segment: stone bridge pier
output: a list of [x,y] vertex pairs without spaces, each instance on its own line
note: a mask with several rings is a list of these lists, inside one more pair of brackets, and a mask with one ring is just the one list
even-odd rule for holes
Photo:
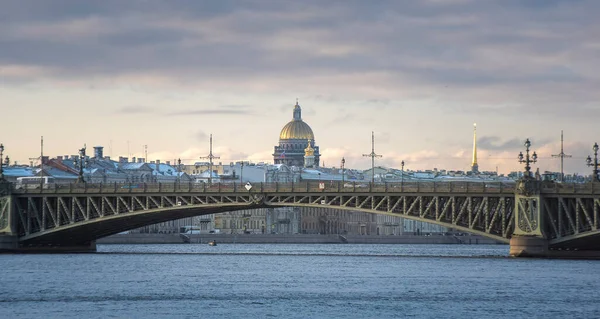
[[[598,213],[600,202],[594,194],[594,183],[590,183],[592,197],[563,197],[558,194],[543,191],[542,182],[529,178],[524,178],[518,182],[515,191],[514,230],[510,240],[510,247],[509,254],[514,257],[561,258],[581,258],[600,259],[600,240],[597,240],[599,218]],[[580,243],[575,239],[584,239]]]
[[16,230],[16,224],[14,216],[12,213],[12,199],[10,195],[0,195],[0,252],[5,251],[16,251],[18,248],[18,234]]
[[510,248],[509,255],[517,257],[547,257],[549,252],[549,242],[547,236],[543,230],[544,224],[544,219],[541,213],[541,205],[542,201],[539,182],[531,178],[524,178],[518,182],[515,192],[515,217],[515,227],[510,242]]

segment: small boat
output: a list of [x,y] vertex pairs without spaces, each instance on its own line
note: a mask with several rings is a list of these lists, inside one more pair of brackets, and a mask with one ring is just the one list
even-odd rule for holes
[[211,246],[216,246],[217,244],[215,240],[212,240],[208,242],[208,245]]

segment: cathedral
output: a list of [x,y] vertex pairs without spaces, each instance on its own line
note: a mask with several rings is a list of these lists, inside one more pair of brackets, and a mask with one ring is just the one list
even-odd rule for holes
[[282,128],[279,139],[279,145],[274,147],[274,164],[284,164],[289,166],[306,167],[319,167],[320,159],[319,147],[315,145],[314,135],[311,127],[302,120],[301,113],[301,108],[297,101],[293,110],[293,119]]

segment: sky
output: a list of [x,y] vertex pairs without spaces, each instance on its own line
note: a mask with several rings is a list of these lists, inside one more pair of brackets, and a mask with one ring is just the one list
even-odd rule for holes
[[209,134],[213,134],[214,154],[224,163],[241,160],[270,162],[281,128],[292,119],[293,106],[298,97],[304,121],[312,127],[324,167],[338,167],[343,156],[348,168],[370,168],[371,132],[375,134],[376,165],[399,168],[402,160],[406,169],[470,170],[473,138],[473,123],[477,123],[479,169],[504,173],[523,169],[517,158],[527,137],[539,157],[534,169],[560,171],[560,160],[551,156],[560,153],[560,133],[564,130],[564,153],[573,156],[564,160],[565,173],[591,174],[584,159],[592,153],[593,142],[600,142],[600,25],[597,21],[600,2],[592,0],[479,0],[273,1],[115,0],[93,1],[65,0],[0,0],[0,141],[11,160],[26,163],[40,154],[40,137],[44,135],[44,154],[51,156],[76,154],[82,146],[105,146],[105,155],[142,157],[147,144],[149,160],[181,160],[191,165],[209,152]]

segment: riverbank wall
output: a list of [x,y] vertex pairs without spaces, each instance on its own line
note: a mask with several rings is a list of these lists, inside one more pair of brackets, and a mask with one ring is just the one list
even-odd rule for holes
[[195,235],[169,234],[119,234],[103,238],[97,240],[97,244],[166,244],[189,243],[207,243],[212,240],[222,243],[257,244],[341,244],[349,243],[350,244],[501,244],[493,240],[480,236],[443,236],[439,235],[425,236],[406,235],[396,236],[352,235],[281,234],[201,234]]

